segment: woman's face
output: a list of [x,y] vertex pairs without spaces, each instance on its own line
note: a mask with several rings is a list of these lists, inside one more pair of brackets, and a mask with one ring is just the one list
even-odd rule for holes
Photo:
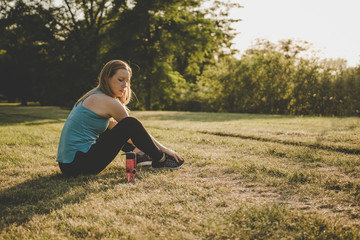
[[110,87],[112,91],[115,95],[115,97],[119,98],[123,96],[125,93],[127,85],[130,80],[130,72],[125,69],[118,69],[115,74],[110,78],[109,83]]

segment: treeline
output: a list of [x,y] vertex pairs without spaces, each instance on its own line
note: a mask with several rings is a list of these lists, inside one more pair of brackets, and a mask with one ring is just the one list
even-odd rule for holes
[[0,0],[0,98],[11,101],[20,100],[25,104],[29,101],[37,101],[44,105],[55,105],[71,107],[80,96],[96,85],[96,79],[102,66],[111,59],[121,59],[127,61],[133,69],[132,88],[136,96],[130,104],[130,109],[202,111],[321,115],[360,115],[360,67],[348,68],[345,60],[322,60],[315,57],[302,57],[312,49],[309,43],[290,40],[285,40],[275,44],[264,40],[257,43],[240,57],[235,59],[231,41],[235,35],[230,23],[238,20],[228,18],[228,10],[239,5],[223,1],[171,0],[68,0],[58,1],[24,0],[10,1]]
[[240,5],[225,1],[191,0],[66,0],[59,1],[52,0],[0,0],[0,93],[5,100],[20,100],[25,104],[29,101],[38,101],[43,105],[52,105],[71,106],[84,93],[96,85],[97,76],[105,63],[113,59],[119,59],[127,61],[133,69],[132,88],[136,94],[138,101],[133,101],[131,108],[140,109],[164,109],[178,100],[175,90],[194,82],[205,66],[215,62],[215,56],[232,53],[231,41],[235,34],[230,25],[236,20],[228,18],[228,10]]
[[302,53],[307,52],[311,49],[311,45],[305,42],[289,40],[284,40],[276,44],[263,40],[248,50],[239,60],[233,57],[221,58],[215,65],[207,66],[197,83],[188,94],[187,105],[182,109],[201,111],[213,111],[255,113],[289,114],[300,115],[315,115],[360,116],[360,66],[350,69],[344,59],[325,59],[302,57]]

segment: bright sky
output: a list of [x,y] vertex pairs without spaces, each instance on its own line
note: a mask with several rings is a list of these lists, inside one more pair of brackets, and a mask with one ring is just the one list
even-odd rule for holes
[[355,66],[360,64],[360,33],[359,29],[360,21],[360,0],[237,0],[244,7],[232,12],[233,16],[243,19],[242,21],[234,25],[240,34],[235,39],[235,47],[242,53],[258,38],[264,38],[269,40],[274,43],[282,39],[294,39],[307,41],[313,44],[313,48],[322,52],[317,55],[323,58],[345,58],[348,62],[348,66]]

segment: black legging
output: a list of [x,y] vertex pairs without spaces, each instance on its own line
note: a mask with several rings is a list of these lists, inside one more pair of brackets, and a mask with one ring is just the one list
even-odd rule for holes
[[99,138],[97,142],[92,145],[88,152],[85,153],[80,151],[77,152],[72,163],[58,163],[63,174],[69,176],[76,176],[80,174],[96,174],[102,171],[116,156],[122,148],[126,148],[130,151],[132,147],[127,144],[127,140],[131,139],[135,146],[147,154],[155,161],[160,160],[163,156],[163,154],[154,142],[140,121],[132,117],[127,117],[118,122],[118,123],[114,128],[108,131]]

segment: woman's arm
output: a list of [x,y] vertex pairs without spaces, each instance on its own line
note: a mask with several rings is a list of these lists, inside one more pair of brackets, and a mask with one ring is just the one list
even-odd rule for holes
[[159,147],[161,151],[175,158],[175,159],[178,163],[180,161],[178,160],[183,161],[182,157],[179,154],[172,150],[167,148],[164,146],[152,136],[150,135],[154,143]]
[[114,126],[120,121],[124,118],[129,117],[129,115],[127,109],[123,106],[119,100],[111,98],[108,98],[107,97],[105,105],[106,103],[107,112],[110,118],[110,122],[112,118],[112,127]]
[[109,122],[108,129],[110,130],[114,127],[115,127],[118,122],[113,118],[111,117]]

